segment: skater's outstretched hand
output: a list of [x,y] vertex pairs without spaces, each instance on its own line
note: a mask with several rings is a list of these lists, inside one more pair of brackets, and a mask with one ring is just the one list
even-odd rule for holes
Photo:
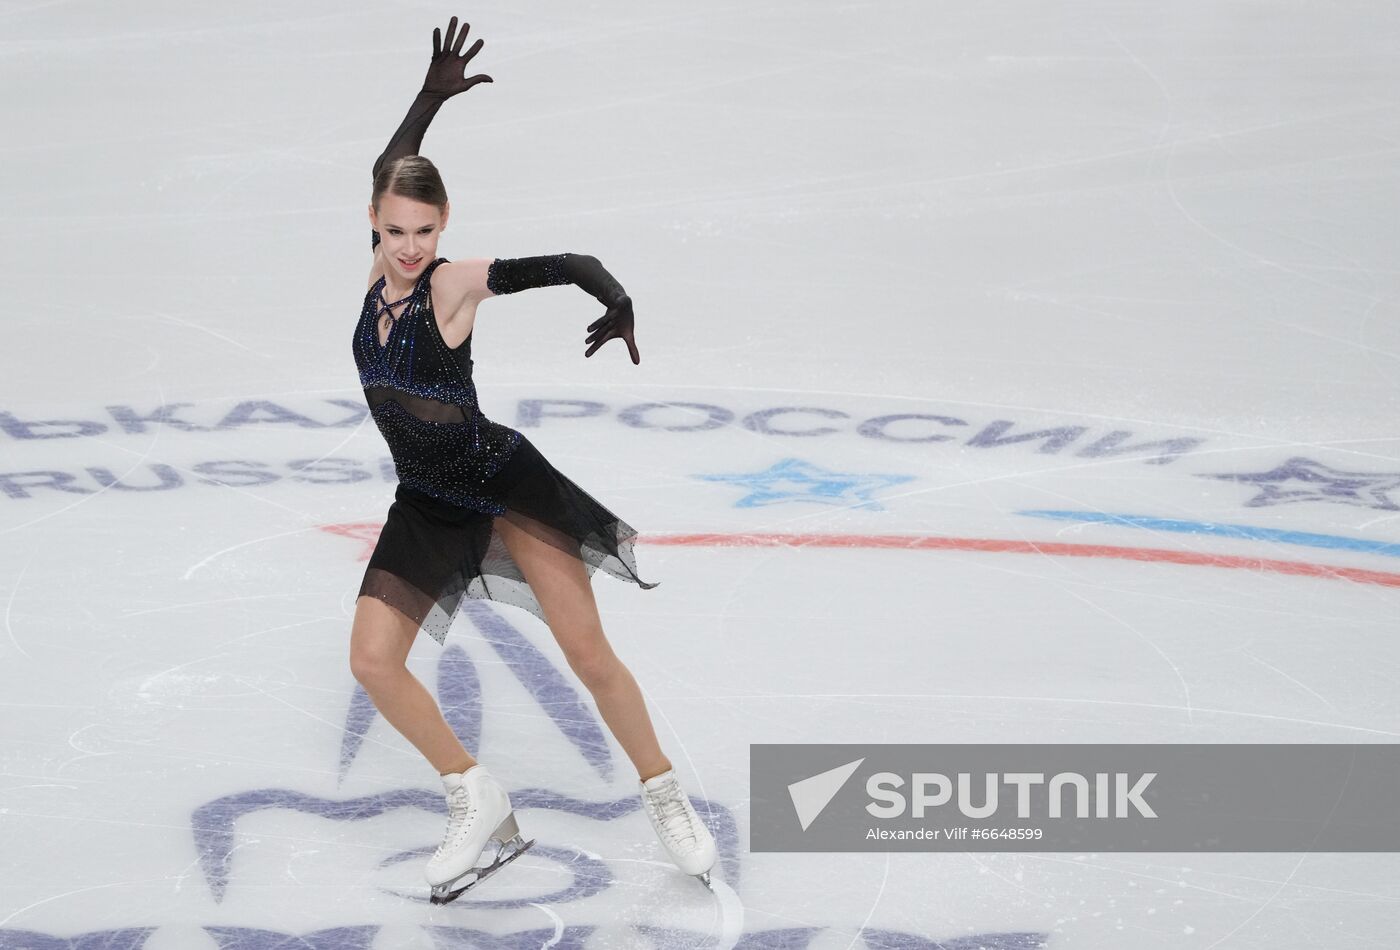
[[479,37],[465,53],[460,53],[470,28],[469,24],[463,23],[461,32],[454,35],[457,27],[457,18],[454,14],[450,19],[444,44],[440,28],[433,28],[433,56],[423,86],[423,91],[439,95],[445,99],[467,90],[480,82],[494,82],[490,76],[481,74],[464,79],[466,64],[477,54],[485,42]]
[[631,297],[624,295],[609,307],[605,315],[588,326],[590,333],[585,342],[591,344],[584,356],[589,357],[610,339],[621,338],[626,342],[632,362],[636,365],[640,362],[639,353],[634,338],[634,316]]

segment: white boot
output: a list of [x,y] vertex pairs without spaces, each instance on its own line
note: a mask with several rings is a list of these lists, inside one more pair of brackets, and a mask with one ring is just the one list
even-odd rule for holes
[[680,785],[673,769],[639,783],[642,803],[654,830],[674,863],[683,871],[699,878],[706,887],[713,889],[710,880],[710,871],[716,861],[716,846],[711,833],[698,816]]
[[[525,842],[520,835],[507,793],[481,763],[462,773],[449,773],[441,776],[447,799],[449,818],[444,840],[425,867],[425,878],[432,888],[431,902],[435,904],[451,901],[524,852],[534,841]],[[491,839],[497,842],[496,854],[489,864],[482,866],[478,862]],[[472,880],[458,887],[461,879],[470,875]]]

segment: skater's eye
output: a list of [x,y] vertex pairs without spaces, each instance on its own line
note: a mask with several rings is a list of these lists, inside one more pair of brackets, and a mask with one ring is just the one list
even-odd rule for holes
[[[426,234],[431,232],[432,228],[433,227],[430,226],[419,229],[419,234]],[[400,229],[392,228],[388,228],[388,233],[395,235],[402,233]]]

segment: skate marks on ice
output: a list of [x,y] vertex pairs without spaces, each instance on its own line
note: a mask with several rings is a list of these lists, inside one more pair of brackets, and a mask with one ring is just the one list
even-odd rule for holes
[[[237,827],[244,819],[271,810],[291,810],[320,819],[360,822],[402,809],[446,813],[441,794],[418,788],[394,789],[341,801],[287,788],[262,788],[230,794],[202,805],[191,818],[200,864],[215,900],[222,903],[235,883],[235,852],[255,843],[240,839]],[[681,874],[668,860],[609,858],[548,839],[538,842],[501,878],[483,881],[483,891],[466,894],[457,903],[474,910],[554,906],[587,900],[619,882],[618,864],[654,864],[660,877]],[[597,756],[611,754],[592,713],[550,660],[490,606],[470,602],[463,607],[478,632],[504,662],[493,669],[507,668],[549,716],[578,755],[598,772],[612,775],[610,764]],[[815,927],[744,932],[745,910],[738,892],[742,858],[736,818],[725,805],[692,796],[690,801],[717,841],[721,856],[712,879],[717,928],[708,932],[635,924],[637,934],[656,947],[803,947],[829,928]],[[509,792],[523,829],[528,827],[532,816],[547,811],[583,819],[578,838],[586,840],[590,828],[638,813],[642,806],[636,794],[603,801],[573,798],[545,788],[521,788]],[[458,734],[480,739],[486,731],[481,701],[479,668],[455,642],[443,651],[438,670],[438,692],[460,690],[461,701],[442,704]],[[567,884],[544,893],[520,893],[520,883],[541,879],[534,874],[506,882],[526,864],[542,860],[567,872]],[[867,930],[861,935],[867,947],[948,947],[964,945],[913,933]],[[1043,934],[982,934],[966,946],[1018,948],[1042,946]],[[417,864],[431,854],[434,845],[427,844],[389,854],[378,861],[370,875],[409,862]],[[522,935],[449,930],[469,935],[480,946],[518,946]],[[344,729],[361,740],[374,719],[352,701]],[[402,887],[386,882],[377,890],[409,900],[428,902],[426,886]],[[555,947],[575,938],[581,947],[594,927],[565,927],[552,933]],[[260,946],[266,931],[241,930],[237,946]],[[361,745],[342,742],[341,780]],[[332,930],[346,947],[350,931],[372,941],[373,927]],[[560,708],[586,713],[581,723],[557,714]],[[621,834],[628,840],[641,838],[642,822]],[[696,886],[693,906],[698,907],[703,893]],[[315,934],[302,937],[315,945]]]
[[[266,788],[233,793],[196,808],[191,822],[201,865],[216,901],[222,901],[231,883],[238,822],[252,815],[272,809],[287,809],[338,821],[362,821],[400,809],[418,809],[446,816],[446,806],[440,793],[415,788],[391,790],[339,801],[292,789]],[[507,669],[581,757],[606,780],[614,776],[612,753],[596,715],[552,661],[515,627],[487,605],[465,601],[461,612],[472,620],[482,639],[491,645]],[[443,650],[438,667],[438,692],[446,720],[470,748],[480,748],[485,729],[478,666],[455,642]],[[597,801],[574,798],[546,788],[520,788],[508,792],[523,829],[529,829],[529,810],[544,810],[574,816],[587,822],[611,822],[643,810],[639,796],[630,789],[617,799]],[[542,841],[530,849],[529,856],[553,860],[573,873],[571,884],[548,894],[515,899],[471,897],[473,906],[511,907],[578,900],[601,891],[612,880],[611,872],[574,849],[552,848]],[[740,880],[740,845],[736,820],[724,804],[690,796],[693,807],[714,836],[720,855],[715,875],[737,887]],[[342,782],[378,714],[357,683],[347,711],[340,757]],[[426,845],[386,856],[378,865],[383,868],[431,854],[434,846]],[[643,821],[631,838],[650,837],[650,830]]]

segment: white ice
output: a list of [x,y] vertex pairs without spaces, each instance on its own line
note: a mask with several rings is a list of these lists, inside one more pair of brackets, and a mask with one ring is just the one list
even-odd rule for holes
[[[1400,8],[1388,2],[867,2],[395,4],[9,1],[0,8],[0,233],[7,306],[0,363],[0,946],[213,947],[375,947],[500,946],[725,947],[1369,948],[1393,945],[1400,916],[1400,859],[1393,853],[765,853],[748,849],[750,743],[1392,743],[1400,740],[1400,390],[1400,108]],[[635,298],[640,366],[615,341],[585,361],[583,338],[601,308],[573,286],[486,301],[475,324],[476,383],[488,416],[524,431],[554,463],[640,531],[637,560],[651,592],[599,575],[595,587],[608,636],[645,691],[662,743],[691,792],[728,810],[738,836],[717,897],[667,863],[643,816],[519,808],[538,850],[454,905],[429,907],[420,865],[442,832],[442,815],[414,806],[336,820],[341,803],[440,793],[434,769],[379,716],[357,740],[347,637],[368,544],[394,494],[385,445],[365,413],[349,345],[369,270],[369,170],[421,83],[434,28],[456,13],[487,43],[471,67],[495,78],[444,105],[422,149],[441,168],[454,204],[443,257],[595,254]],[[471,604],[443,647],[420,636],[409,665],[430,690],[466,702],[453,716],[514,795],[541,789],[594,807],[633,798],[636,774],[612,737],[591,760],[576,741],[602,724],[545,625],[521,610]],[[949,550],[720,543],[763,534],[961,539]],[[1197,563],[967,548],[977,538],[1197,554]],[[506,658],[501,632],[535,648],[567,688],[552,707]],[[199,817],[278,800],[307,807],[249,807],[221,839]],[[1097,513],[1191,523],[1195,530],[1078,519]]]

